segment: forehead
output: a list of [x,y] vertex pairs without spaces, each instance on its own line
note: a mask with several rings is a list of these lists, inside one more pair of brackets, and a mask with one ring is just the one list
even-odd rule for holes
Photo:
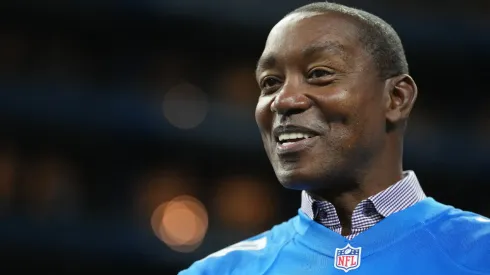
[[269,35],[266,44],[262,57],[273,56],[277,58],[289,58],[293,55],[306,52],[309,48],[327,48],[334,53],[341,55],[345,59],[355,59],[364,54],[363,48],[359,40],[358,32],[359,32],[358,26],[355,20],[345,15],[333,12],[327,13],[294,13],[286,17],[274,26]]

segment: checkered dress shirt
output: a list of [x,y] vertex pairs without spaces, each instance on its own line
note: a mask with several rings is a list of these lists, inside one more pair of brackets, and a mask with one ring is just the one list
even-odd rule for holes
[[[422,189],[416,176],[413,171],[405,171],[403,175],[403,179],[383,191],[360,202],[356,207],[353,212],[351,224],[351,234],[345,237],[350,240],[390,215],[405,209],[426,198],[426,196]],[[316,200],[309,195],[306,191],[302,191],[302,197],[301,210],[310,218],[323,225],[335,232],[341,234],[342,229],[335,207],[329,202]]]

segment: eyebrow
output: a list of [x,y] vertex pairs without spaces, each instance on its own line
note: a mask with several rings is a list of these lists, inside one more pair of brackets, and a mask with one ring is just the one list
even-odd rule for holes
[[274,67],[277,62],[277,61],[276,57],[272,54],[267,55],[263,56],[258,60],[255,73],[256,73],[256,76],[260,70],[261,71]]
[[[301,53],[304,58],[307,58],[321,52],[331,52],[332,54],[339,55],[341,59],[345,61],[347,52],[344,45],[337,41],[323,41],[315,43],[309,44],[308,46],[301,50]],[[277,62],[277,60],[274,54],[269,54],[261,57],[257,63],[256,70],[256,75],[259,71],[274,67]]]

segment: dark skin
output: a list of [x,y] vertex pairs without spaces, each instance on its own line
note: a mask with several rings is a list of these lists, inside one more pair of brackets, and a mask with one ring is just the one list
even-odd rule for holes
[[[335,207],[343,228],[342,235],[351,234],[351,217],[355,207],[363,200],[385,189],[402,178],[402,155],[404,126],[417,96],[417,86],[409,75],[401,75],[385,79],[381,78],[370,54],[365,49],[358,38],[359,24],[356,20],[346,15],[331,12],[327,13],[295,13],[281,20],[270,32],[262,55],[258,63],[256,75],[261,91],[256,110],[256,118],[266,151],[279,181],[287,188],[307,191],[313,197],[331,202]],[[282,150],[275,128],[289,125],[301,127],[293,131],[308,130],[311,137],[295,150]]]

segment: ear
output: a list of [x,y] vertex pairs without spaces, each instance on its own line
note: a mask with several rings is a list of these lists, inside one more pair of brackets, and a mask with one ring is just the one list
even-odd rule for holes
[[397,124],[400,122],[404,122],[408,117],[417,97],[418,90],[415,81],[408,75],[404,74],[399,76],[394,77],[387,80],[385,84],[386,93],[388,97],[386,115],[386,119],[393,124]]

